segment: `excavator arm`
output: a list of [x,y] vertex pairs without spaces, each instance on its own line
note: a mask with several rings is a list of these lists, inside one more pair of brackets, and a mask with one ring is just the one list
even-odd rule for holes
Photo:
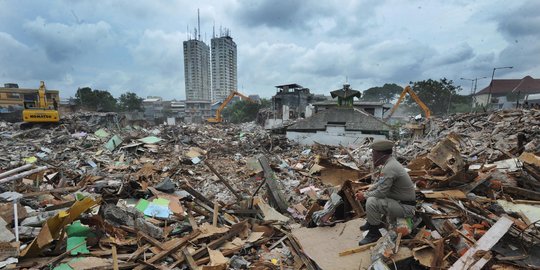
[[395,105],[394,105],[386,118],[387,119],[389,119],[397,109],[405,97],[406,94],[408,93],[419,106],[424,111],[426,119],[429,119],[431,115],[431,112],[429,108],[425,104],[410,87],[411,86],[406,86],[400,95],[400,96],[398,100]]
[[229,95],[223,102],[220,107],[216,110],[216,116],[212,118],[208,118],[207,121],[211,123],[218,123],[222,122],[221,112],[222,114],[222,112],[228,104],[233,98],[236,95],[250,102],[254,103],[256,102],[252,99],[236,91],[232,91]]

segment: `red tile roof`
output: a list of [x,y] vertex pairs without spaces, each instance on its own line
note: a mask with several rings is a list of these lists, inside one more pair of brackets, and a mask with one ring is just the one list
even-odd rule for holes
[[[526,94],[540,93],[540,79],[534,79],[530,76],[527,76],[521,79],[493,79],[493,86],[491,91],[492,95],[503,95],[508,94],[513,92],[516,93],[528,93]],[[488,94],[490,86],[489,85],[475,94],[477,95]]]

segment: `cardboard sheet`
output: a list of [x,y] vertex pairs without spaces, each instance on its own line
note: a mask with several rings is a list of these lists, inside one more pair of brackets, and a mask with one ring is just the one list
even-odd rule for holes
[[[371,251],[367,250],[362,252],[340,257],[339,252],[359,246],[358,241],[363,237],[359,227],[365,223],[365,219],[355,219],[344,223],[337,224],[333,227],[300,228],[292,230],[292,235],[296,238],[306,254],[318,264],[322,269],[335,270],[350,270],[367,269],[371,263]],[[411,250],[403,247],[399,249],[398,254],[393,257],[395,261],[412,256]]]

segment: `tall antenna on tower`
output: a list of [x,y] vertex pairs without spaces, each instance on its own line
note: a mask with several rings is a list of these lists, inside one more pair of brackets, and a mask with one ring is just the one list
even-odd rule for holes
[[198,40],[200,40],[200,16],[199,9],[197,10],[198,12],[198,32],[197,30],[198,34]]
[[215,35],[215,21],[214,19],[213,26],[213,31],[212,38],[213,38],[217,37]]

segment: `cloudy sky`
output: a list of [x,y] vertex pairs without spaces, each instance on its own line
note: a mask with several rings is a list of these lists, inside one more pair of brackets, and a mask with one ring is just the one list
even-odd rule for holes
[[[0,83],[14,82],[23,87],[38,87],[40,79],[46,81],[48,88],[61,90],[61,97],[73,96],[78,87],[90,86],[95,89],[109,90],[116,96],[129,90],[143,96],[152,95],[181,99],[185,97],[182,43],[197,24],[197,8],[200,9],[202,38],[210,41],[213,26],[229,28],[238,47],[238,88],[245,93],[269,97],[275,93],[275,85],[295,82],[311,89],[316,93],[326,93],[341,86],[347,78],[353,88],[361,90],[391,82],[403,85],[411,81],[445,77],[453,80],[468,92],[471,84],[458,78],[490,77],[493,67],[514,66],[513,70],[497,70],[495,78],[520,78],[526,75],[540,78],[540,1],[454,0],[443,1],[359,0],[355,1],[257,0],[178,1],[168,0],[91,0],[0,0]],[[486,86],[490,79],[479,80],[479,88]]]

